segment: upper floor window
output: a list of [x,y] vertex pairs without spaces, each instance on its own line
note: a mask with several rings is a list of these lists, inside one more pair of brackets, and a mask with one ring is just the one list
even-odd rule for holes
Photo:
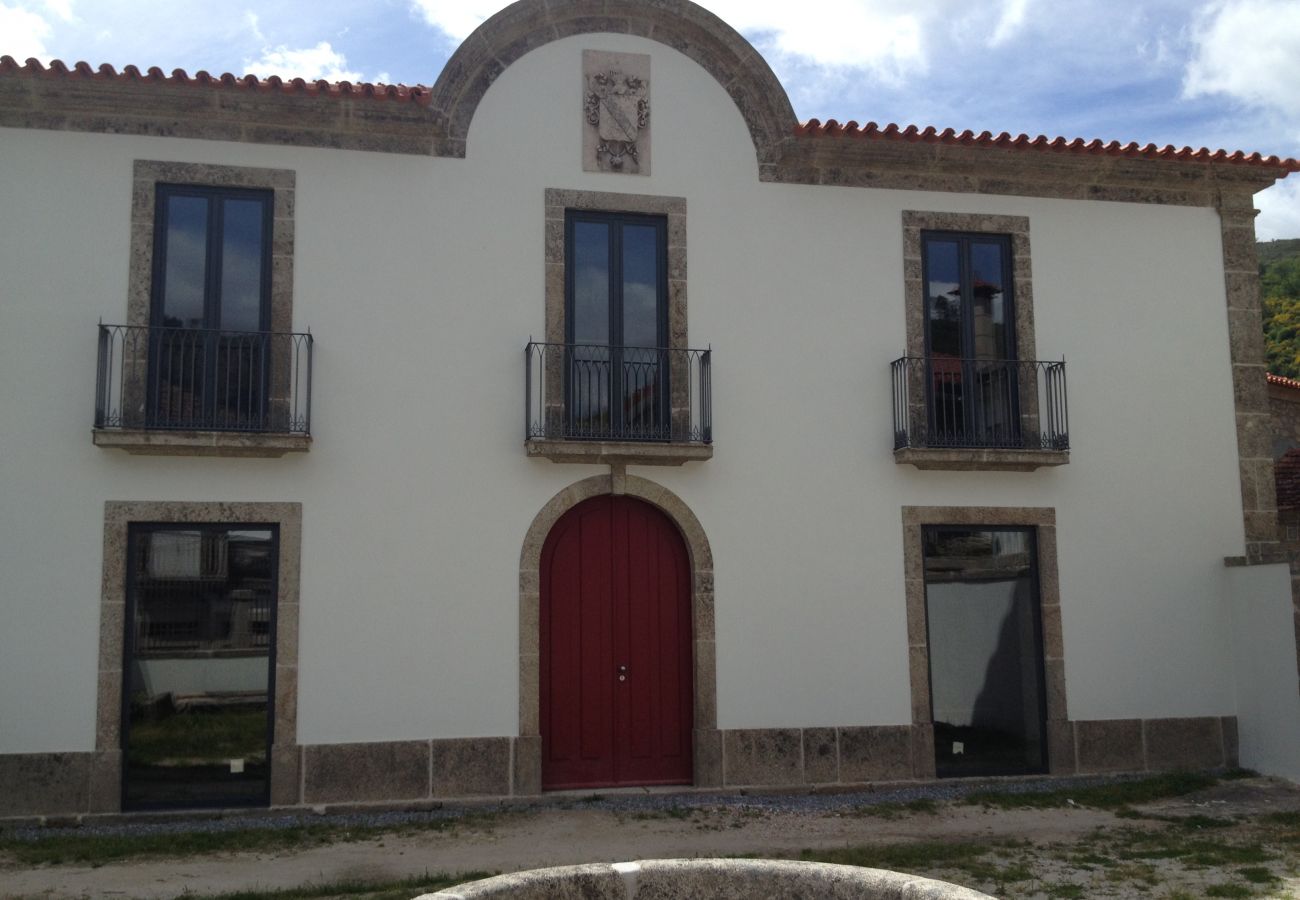
[[544,341],[529,340],[525,349],[526,453],[558,462],[674,465],[712,457],[711,349],[691,349],[687,342],[687,210],[685,198],[570,190],[545,190],[545,300]]
[[1068,462],[1068,428],[1064,361],[1036,360],[1028,217],[985,214],[903,211],[906,354],[892,364],[895,460],[922,468],[1026,470]]
[[946,232],[922,232],[922,251],[926,304],[926,323],[927,353],[931,358],[1001,360],[1016,359],[1010,238],[1005,235]]
[[929,441],[932,445],[1016,447],[1023,445],[1019,415],[1019,375],[1015,343],[1010,239],[1006,235],[926,231],[922,233],[923,282],[925,289],[925,311]]
[[209,428],[263,431],[270,413],[268,405],[270,306],[272,191],[183,185],[158,185],[157,192],[147,420],[151,427]]
[[136,160],[131,211],[131,259],[125,324],[100,324],[94,441],[98,446],[122,449],[132,453],[273,456],[310,447],[312,335],[292,332],[295,172],[288,170]]
[[155,327],[236,331],[270,331],[270,291],[273,191],[162,184],[157,186],[152,321]]
[[661,216],[643,216],[570,210],[566,216],[567,280],[566,290],[567,360],[567,430],[570,437],[605,437],[616,435],[625,439],[669,439],[668,380],[671,361],[664,353],[667,346],[667,294],[666,219]]

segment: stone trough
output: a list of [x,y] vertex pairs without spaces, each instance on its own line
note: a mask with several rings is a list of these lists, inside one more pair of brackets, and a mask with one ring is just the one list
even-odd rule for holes
[[524,871],[476,881],[417,898],[421,900],[631,900],[756,900],[760,898],[803,900],[989,900],[991,896],[945,882],[885,870],[809,862],[768,860],[677,859],[568,866]]

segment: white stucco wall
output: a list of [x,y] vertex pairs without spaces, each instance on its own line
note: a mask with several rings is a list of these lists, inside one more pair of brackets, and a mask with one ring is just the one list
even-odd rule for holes
[[[303,502],[299,739],[305,743],[512,734],[517,730],[517,568],[522,538],[538,509],[563,486],[603,469],[525,459],[522,446],[523,343],[543,334],[543,191],[549,187],[681,196],[688,200],[690,345],[714,347],[715,458],[678,469],[634,468],[676,492],[699,515],[715,554],[719,726],[724,728],[907,723],[910,717],[900,510],[902,505],[1055,507],[1071,718],[1233,715],[1231,628],[1218,591],[1222,557],[1243,551],[1218,217],[1208,209],[761,184],[746,127],[723,89],[702,70],[665,46],[623,35],[561,39],[524,57],[499,77],[478,108],[464,161],[124,136],[0,130],[7,177],[0,181],[0,422],[0,573],[0,753],[93,748],[104,500],[270,500]],[[311,452],[275,460],[136,457],[91,446],[95,322],[125,319],[132,160],[155,159],[294,169],[297,173],[294,326],[316,336]],[[1072,450],[1069,466],[1023,474],[921,472],[893,463],[888,363],[904,350],[902,210],[1005,213],[1030,217],[1038,356],[1068,359]],[[580,163],[579,65],[583,47],[652,54],[654,176],[584,175]]]
[[1239,753],[1241,766],[1267,774],[1300,781],[1300,693],[1297,689],[1295,663],[1294,613],[1288,596],[1290,575],[1288,566],[1278,565],[1225,570],[1225,601],[1232,614],[1235,663],[1235,680],[1238,702]]

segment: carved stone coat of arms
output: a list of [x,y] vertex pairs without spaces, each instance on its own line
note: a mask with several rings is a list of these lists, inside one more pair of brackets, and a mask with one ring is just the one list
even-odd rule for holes
[[649,138],[650,108],[649,55],[621,54],[585,51],[583,57],[584,170],[634,174],[649,174]]

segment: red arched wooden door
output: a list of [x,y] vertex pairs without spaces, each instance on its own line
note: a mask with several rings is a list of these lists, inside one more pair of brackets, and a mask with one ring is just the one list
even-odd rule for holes
[[550,532],[542,550],[540,574],[540,726],[543,750],[542,781],[543,789],[691,783],[693,722],[691,576],[687,550],[673,523],[655,507],[626,496],[601,496],[582,502],[564,515]]

